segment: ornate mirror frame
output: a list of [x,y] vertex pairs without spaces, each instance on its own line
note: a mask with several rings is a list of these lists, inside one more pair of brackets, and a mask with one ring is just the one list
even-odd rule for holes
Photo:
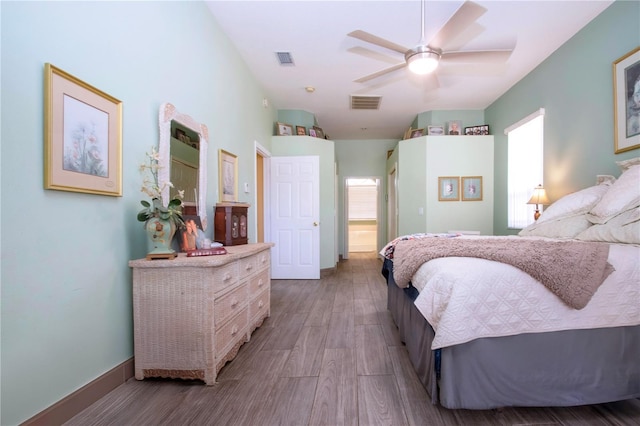
[[[158,173],[158,177],[161,182],[166,182],[170,181],[171,155],[170,151],[171,137],[171,122],[175,121],[197,133],[200,139],[199,150],[198,181],[198,194],[196,202],[197,213],[200,217],[203,229],[206,229],[207,221],[206,192],[207,194],[207,163],[208,129],[204,124],[196,122],[192,117],[181,113],[176,110],[175,106],[170,103],[164,103],[160,106],[159,115],[159,124],[160,134],[159,145],[160,167]],[[165,188],[162,193],[163,199],[169,200],[169,188]]]

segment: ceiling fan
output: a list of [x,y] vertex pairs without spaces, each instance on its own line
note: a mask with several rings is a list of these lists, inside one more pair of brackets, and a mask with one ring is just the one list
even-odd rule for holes
[[428,74],[434,71],[440,62],[458,62],[467,63],[493,61],[506,61],[513,49],[476,50],[472,51],[448,51],[443,49],[448,40],[453,39],[476,21],[487,9],[471,1],[466,1],[434,36],[428,44],[425,39],[425,0],[421,1],[421,38],[417,46],[410,49],[361,30],[350,32],[348,36],[388,49],[404,54],[405,62],[393,66],[355,80],[355,82],[365,82],[400,69],[407,67],[416,74]]

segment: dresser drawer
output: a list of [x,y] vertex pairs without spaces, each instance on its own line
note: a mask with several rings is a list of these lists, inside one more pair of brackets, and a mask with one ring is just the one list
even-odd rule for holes
[[225,354],[224,348],[225,350],[228,346],[242,339],[246,339],[246,329],[248,322],[248,308],[246,305],[239,313],[219,329],[216,327],[215,341],[216,347],[216,357],[219,358]]
[[250,279],[249,286],[249,294],[253,297],[265,289],[270,287],[270,274],[268,269],[264,270]]
[[248,285],[242,283],[241,285],[224,295],[216,299],[214,309],[215,324],[216,328],[220,327],[224,322],[239,312],[244,307],[247,305],[248,295]]
[[262,270],[270,267],[270,250],[265,250],[255,255],[254,254],[256,263],[257,270]]
[[231,263],[212,270],[212,276],[213,292],[218,293],[227,289],[232,286],[238,282],[238,265],[235,263]]
[[257,265],[256,261],[257,259],[256,255],[252,255],[252,256],[241,258],[238,263],[239,273],[239,279],[241,280],[251,275],[257,271]]
[[249,305],[249,318],[252,319],[269,310],[270,302],[270,292],[268,288],[251,301]]

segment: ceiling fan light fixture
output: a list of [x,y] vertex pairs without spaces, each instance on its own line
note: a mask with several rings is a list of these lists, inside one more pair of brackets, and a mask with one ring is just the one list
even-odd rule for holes
[[422,75],[428,74],[432,72],[437,68],[441,54],[427,48],[423,48],[406,56],[406,60],[408,65],[409,70],[415,74]]

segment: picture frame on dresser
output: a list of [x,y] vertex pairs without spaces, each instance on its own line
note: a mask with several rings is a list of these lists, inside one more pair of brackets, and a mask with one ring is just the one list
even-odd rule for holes
[[44,124],[45,144],[44,149],[44,188],[48,189],[111,196],[122,196],[122,102],[115,98],[49,63],[45,63],[44,102],[45,111]]
[[613,62],[614,127],[614,153],[616,154],[639,148],[640,148],[640,47],[638,47]]
[[220,148],[219,153],[219,197],[221,202],[226,202],[230,201],[233,202],[237,201],[238,188],[237,179],[238,175],[237,164],[237,156]]
[[462,176],[461,179],[461,189],[462,201],[483,201],[483,193],[482,176]]

